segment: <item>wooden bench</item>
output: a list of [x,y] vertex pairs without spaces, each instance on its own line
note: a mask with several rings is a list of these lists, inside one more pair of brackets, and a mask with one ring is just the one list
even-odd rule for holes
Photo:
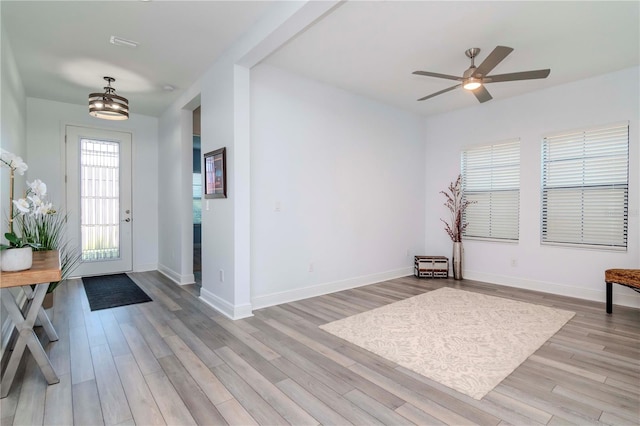
[[606,312],[610,314],[612,311],[612,284],[619,284],[631,288],[636,291],[640,292],[640,269],[610,269],[605,271],[606,293]]

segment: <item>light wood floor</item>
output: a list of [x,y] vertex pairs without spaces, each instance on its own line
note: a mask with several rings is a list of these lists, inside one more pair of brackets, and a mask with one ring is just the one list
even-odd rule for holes
[[[639,424],[640,373],[640,311],[616,306],[611,316],[605,314],[604,304],[468,281],[414,279],[408,277],[256,311],[254,317],[236,322],[227,319],[197,299],[198,287],[178,287],[156,272],[129,274],[155,300],[149,303],[91,312],[80,280],[72,280],[57,290],[52,319],[61,340],[45,345],[61,382],[49,387],[30,356],[25,357],[11,394],[1,402],[2,425],[188,424],[336,425],[473,424],[491,425],[566,424]],[[442,287],[452,287],[570,310],[577,313],[562,329],[481,401],[477,401],[318,330],[318,325]]]

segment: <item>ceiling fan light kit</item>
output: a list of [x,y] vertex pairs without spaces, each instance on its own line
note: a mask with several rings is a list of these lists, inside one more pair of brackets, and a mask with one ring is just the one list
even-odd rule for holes
[[115,88],[111,87],[111,83],[116,81],[111,77],[105,76],[103,80],[106,80],[108,85],[104,87],[105,91],[104,93],[91,93],[89,96],[89,114],[92,116],[103,119],[112,120],[127,120],[129,117],[129,103],[127,99],[115,93]]
[[513,48],[502,46],[497,46],[477,68],[475,65],[474,60],[480,52],[481,48],[472,48],[465,51],[465,55],[471,60],[471,66],[463,73],[462,77],[425,71],[414,71],[413,74],[459,81],[460,83],[440,91],[418,99],[420,101],[432,98],[460,87],[473,93],[480,103],[487,102],[493,98],[483,85],[490,83],[546,78],[550,73],[550,69],[535,70],[497,75],[487,75],[514,50]]
[[472,91],[479,88],[482,84],[482,81],[473,77],[468,77],[470,78],[466,79],[463,85],[463,88],[467,90]]

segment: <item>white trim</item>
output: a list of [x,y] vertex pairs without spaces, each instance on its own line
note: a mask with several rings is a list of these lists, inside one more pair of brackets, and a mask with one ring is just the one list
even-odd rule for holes
[[158,265],[157,270],[164,275],[176,283],[176,284],[180,285],[195,284],[195,278],[194,274],[181,275],[169,268],[163,265]]
[[224,315],[233,320],[236,320],[253,316],[252,311],[252,304],[234,305],[212,293],[203,287],[200,291],[200,295],[199,299],[206,303]]
[[[606,300],[606,288],[603,275],[602,285],[601,289],[597,290],[576,287],[564,284],[500,275],[469,271],[464,270],[464,278],[466,279],[511,287],[537,291],[604,303]],[[614,304],[636,308],[640,308],[640,295],[634,294],[632,290],[627,290],[632,294],[622,294],[627,292],[619,286],[614,286],[613,299]]]
[[337,281],[319,284],[307,287],[275,293],[257,297],[252,299],[253,308],[258,309],[299,300],[354,288],[393,279],[407,276],[413,274],[413,267],[406,267],[398,269],[369,275],[368,275]]
[[150,263],[146,264],[134,265],[133,272],[142,272],[153,271],[158,270],[158,264],[156,263]]

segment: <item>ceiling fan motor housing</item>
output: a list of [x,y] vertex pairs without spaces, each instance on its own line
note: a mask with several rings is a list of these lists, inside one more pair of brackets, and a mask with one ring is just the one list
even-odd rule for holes
[[477,68],[474,66],[472,66],[466,70],[463,74],[463,78],[467,78],[472,77],[475,72]]
[[478,55],[481,50],[480,48],[471,48],[465,51],[466,56],[472,59],[472,61]]

